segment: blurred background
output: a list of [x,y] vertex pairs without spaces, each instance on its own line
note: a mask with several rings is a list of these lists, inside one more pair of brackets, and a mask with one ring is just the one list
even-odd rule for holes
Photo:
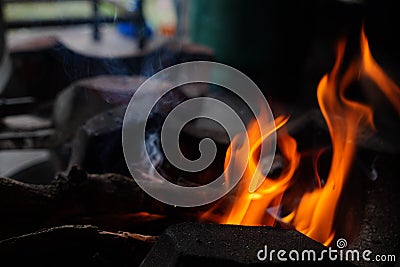
[[[111,109],[126,105],[135,90],[145,79],[161,69],[182,62],[196,60],[213,60],[236,67],[250,77],[261,89],[272,105],[274,113],[284,108],[285,113],[296,114],[317,105],[315,94],[318,82],[332,67],[334,60],[334,48],[338,38],[347,37],[349,50],[357,53],[360,29],[364,23],[372,51],[378,62],[396,82],[400,55],[398,10],[395,1],[359,0],[318,0],[298,1],[292,0],[252,1],[230,0],[1,0],[0,9],[0,175],[21,179],[29,177],[31,183],[47,183],[53,179],[54,173],[65,169],[72,164],[80,164],[90,169],[85,157],[93,158],[93,154],[85,156],[83,145],[76,145],[79,130],[90,119]],[[203,93],[202,88],[194,86],[183,95],[177,94],[172,97],[176,101]],[[117,171],[119,167],[109,166],[101,172]]]

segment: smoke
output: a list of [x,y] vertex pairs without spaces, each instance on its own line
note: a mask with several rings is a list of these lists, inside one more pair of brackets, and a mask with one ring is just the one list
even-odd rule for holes
[[[147,133],[145,145],[147,151],[148,157],[149,157],[151,162],[155,168],[159,168],[162,164],[164,159],[164,157],[160,149],[160,139],[158,133],[149,133],[148,135]],[[149,176],[155,177],[154,170],[153,168],[150,168],[148,172]],[[141,152],[143,153],[143,158],[145,157],[144,153],[146,153],[145,151]]]

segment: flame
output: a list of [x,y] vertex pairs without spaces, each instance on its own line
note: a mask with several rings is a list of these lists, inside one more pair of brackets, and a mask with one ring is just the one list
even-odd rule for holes
[[[269,137],[270,133],[263,136],[260,135],[257,121],[253,121],[248,128],[250,148],[251,147],[249,154],[242,153],[241,149],[229,153],[234,153],[235,160],[247,161],[248,163],[244,175],[238,189],[239,193],[240,192],[236,199],[235,204],[230,213],[221,223],[230,224],[259,225],[265,224],[269,222],[263,222],[263,216],[265,208],[281,197],[290,179],[290,176],[285,179],[280,179],[276,181],[265,179],[265,177],[258,165],[259,148],[262,142]],[[275,121],[276,128],[278,129],[284,125],[288,119],[288,117],[278,117]],[[251,193],[256,186],[260,181],[263,181],[260,187],[255,192]],[[292,153],[296,153],[296,144],[294,140],[294,145],[290,152]],[[265,193],[268,194],[268,191],[273,193],[266,196]],[[230,146],[235,146],[235,140]]]
[[392,105],[397,111],[400,116],[400,92],[399,88],[387,75],[381,68],[374,59],[369,48],[368,40],[365,34],[364,27],[361,34],[361,42],[362,64],[362,70],[366,76],[370,78],[381,90],[392,104]]
[[[295,174],[301,162],[302,154],[298,152],[296,140],[285,132],[285,125],[289,117],[279,117],[275,120],[276,130],[282,128],[278,133],[278,146],[285,160],[285,166],[277,178],[266,177],[259,168],[259,153],[260,145],[268,139],[268,135],[261,136],[256,119],[247,126],[247,134],[250,146],[250,151],[242,151],[236,144],[235,138],[227,151],[225,166],[228,181],[230,172],[227,160],[232,156],[235,161],[247,162],[247,167],[241,181],[238,185],[234,201],[230,208],[224,208],[221,215],[215,216],[215,206],[201,218],[227,224],[256,225],[266,225],[273,226],[278,223],[290,226],[327,246],[335,239],[335,215],[342,191],[349,176],[357,146],[357,137],[361,131],[368,129],[375,130],[372,106],[346,98],[345,93],[351,84],[363,76],[372,80],[400,114],[400,89],[384,72],[375,61],[370,51],[367,39],[363,27],[361,32],[360,45],[361,56],[350,63],[343,73],[341,72],[346,44],[346,40],[340,40],[337,46],[335,63],[331,72],[323,76],[319,83],[317,90],[317,97],[320,109],[328,127],[332,145],[332,157],[329,173],[324,183],[321,183],[315,163],[314,169],[317,185],[301,194],[297,201],[292,189],[295,182]],[[292,200],[289,211],[283,214],[284,199]],[[258,120],[264,115],[260,113]],[[271,125],[263,125],[263,127],[271,127]]]

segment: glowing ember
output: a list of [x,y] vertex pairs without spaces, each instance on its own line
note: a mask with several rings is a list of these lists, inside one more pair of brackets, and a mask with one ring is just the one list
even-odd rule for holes
[[[283,127],[278,136],[278,146],[285,160],[285,166],[277,178],[265,177],[259,166],[260,145],[268,140],[268,136],[260,136],[259,126],[256,119],[246,128],[251,148],[249,153],[243,152],[236,143],[239,138],[235,138],[228,149],[226,159],[233,155],[233,163],[237,161],[248,161],[246,170],[242,179],[237,188],[235,199],[231,207],[223,210],[222,214],[217,215],[215,206],[208,212],[204,214],[201,218],[225,224],[260,225],[274,226],[277,222],[293,227],[313,239],[327,245],[331,243],[335,236],[335,217],[338,203],[350,171],[356,151],[357,139],[358,134],[367,128],[375,129],[372,108],[364,103],[356,102],[345,97],[345,90],[362,76],[372,80],[389,100],[400,115],[400,90],[396,85],[383,71],[374,60],[369,49],[368,42],[363,29],[361,35],[361,57],[350,63],[345,71],[341,72],[346,44],[344,40],[340,41],[337,46],[336,60],[332,71],[321,79],[317,91],[318,103],[329,130],[332,144],[332,157],[329,173],[324,184],[320,182],[318,171],[314,163],[315,178],[318,182],[316,186],[310,190],[303,193],[300,197],[290,195],[296,190],[290,190],[294,182],[294,175],[300,164],[301,155],[297,150],[297,144],[294,138],[282,132],[288,118],[278,117],[275,122],[276,130]],[[284,199],[298,199],[290,204],[290,210],[282,211]],[[227,181],[229,181],[229,175],[234,169],[234,164],[225,162]],[[263,127],[271,127],[271,125],[263,125]]]

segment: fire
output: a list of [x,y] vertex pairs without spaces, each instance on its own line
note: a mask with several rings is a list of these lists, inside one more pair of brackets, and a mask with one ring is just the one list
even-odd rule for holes
[[[223,209],[222,214],[217,216],[215,212],[215,206],[208,212],[203,214],[202,218],[225,224],[258,225],[264,225],[273,226],[278,224],[292,227],[327,246],[335,239],[335,216],[341,194],[349,175],[356,152],[357,144],[357,137],[361,131],[368,129],[375,130],[372,106],[346,98],[345,93],[351,84],[363,77],[370,79],[388,99],[400,114],[400,89],[384,72],[375,61],[370,51],[368,42],[363,28],[361,32],[360,45],[361,55],[350,63],[343,73],[343,61],[346,44],[345,40],[338,41],[335,63],[331,72],[323,76],[317,88],[317,97],[320,108],[329,130],[332,147],[332,156],[329,174],[322,184],[315,163],[314,169],[317,185],[307,191],[302,193],[300,197],[293,196],[295,190],[291,190],[295,182],[294,176],[300,164],[302,155],[297,149],[296,140],[285,132],[285,124],[289,118],[279,117],[275,120],[276,130],[281,128],[278,134],[278,147],[285,160],[285,166],[277,178],[266,177],[259,166],[259,152],[261,144],[268,140],[268,136],[261,136],[257,119],[250,123],[247,130],[250,146],[250,152],[241,151],[240,147],[236,145],[236,139],[233,140],[227,152],[227,161],[232,154],[234,161],[247,161],[247,167],[241,181],[238,186],[233,204],[227,209]],[[286,199],[292,200],[288,210],[282,211]],[[226,161],[225,166],[226,179],[229,180],[230,167]]]
[[399,114],[400,116],[400,92],[399,88],[387,75],[380,67],[374,59],[370,51],[368,41],[364,31],[364,29],[361,34],[361,42],[362,64],[362,72],[376,84],[381,90],[392,104]]
[[[234,153],[235,160],[248,161],[247,167],[244,174],[242,181],[239,185],[238,191],[240,192],[236,199],[235,204],[228,216],[220,223],[231,224],[260,225],[271,224],[270,219],[263,216],[265,208],[279,201],[290,180],[289,176],[278,181],[267,180],[258,166],[257,150],[263,141],[268,138],[268,135],[264,136],[260,136],[258,123],[255,121],[248,126],[250,147],[251,147],[250,152],[247,154],[242,153],[241,149],[229,153]],[[277,129],[284,125],[288,118],[279,117],[276,121]],[[292,140],[293,147],[288,149],[289,154],[296,153],[296,144],[294,140]],[[254,189],[260,181],[262,182],[261,186],[254,193]],[[231,145],[235,146],[235,139]]]

